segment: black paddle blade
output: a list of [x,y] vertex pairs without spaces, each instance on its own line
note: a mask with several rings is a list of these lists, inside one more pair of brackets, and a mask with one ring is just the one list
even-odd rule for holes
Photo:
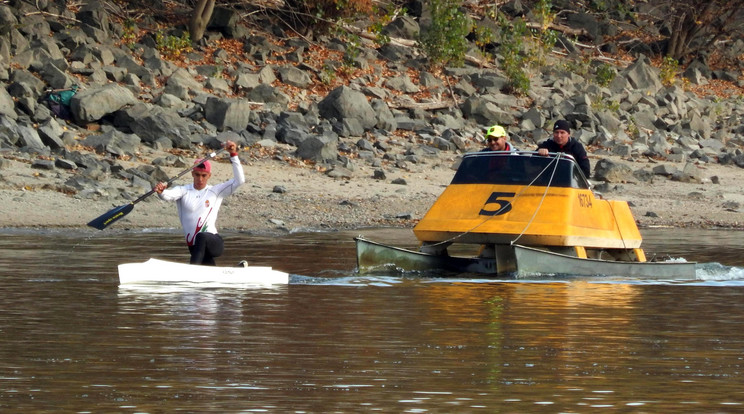
[[112,224],[116,221],[122,218],[131,212],[134,207],[134,203],[130,203],[125,205],[120,206],[113,209],[93,220],[86,224],[97,229],[102,230]]

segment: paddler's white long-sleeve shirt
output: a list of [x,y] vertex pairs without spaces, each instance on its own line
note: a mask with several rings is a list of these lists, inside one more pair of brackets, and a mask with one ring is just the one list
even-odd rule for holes
[[194,189],[193,184],[183,185],[165,189],[158,197],[165,201],[176,201],[179,217],[188,245],[192,246],[196,235],[200,232],[218,233],[216,223],[218,212],[224,198],[234,193],[245,181],[244,172],[238,156],[230,157],[234,178],[214,186],[208,185],[201,190]]

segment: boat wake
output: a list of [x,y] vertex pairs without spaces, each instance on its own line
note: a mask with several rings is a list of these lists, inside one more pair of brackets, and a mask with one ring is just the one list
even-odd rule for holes
[[698,282],[726,282],[730,285],[732,281],[738,281],[738,284],[744,285],[744,268],[740,267],[724,265],[716,262],[712,262],[710,263],[698,263],[696,270],[696,278]]

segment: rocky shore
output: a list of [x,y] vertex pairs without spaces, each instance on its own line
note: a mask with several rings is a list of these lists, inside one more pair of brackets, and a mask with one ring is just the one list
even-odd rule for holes
[[[740,208],[744,201],[741,174],[744,163],[740,68],[715,70],[697,64],[684,72],[690,87],[661,84],[659,71],[644,54],[613,62],[614,79],[604,86],[591,81],[593,74],[568,71],[560,53],[532,74],[530,94],[518,97],[503,92],[508,80],[499,68],[480,56],[471,56],[466,67],[429,71],[411,43],[419,31],[418,16],[403,16],[388,26],[393,41],[381,46],[370,41],[355,46],[354,55],[338,38],[326,37],[312,41],[287,34],[266,22],[246,26],[228,10],[220,10],[205,43],[176,60],[163,56],[153,35],[145,34],[132,43],[123,43],[121,34],[127,32],[100,1],[91,1],[74,11],[53,2],[0,4],[0,21],[7,22],[0,31],[0,181],[0,227],[84,227],[89,220],[148,191],[156,183],[189,167],[195,158],[229,139],[239,143],[248,183],[221,208],[220,228],[267,232],[346,229],[376,226],[411,226],[421,217],[451,179],[460,155],[480,149],[483,128],[497,123],[507,127],[512,142],[523,151],[536,148],[556,119],[568,119],[574,127],[573,135],[589,149],[595,189],[607,198],[628,199],[641,226],[742,227]],[[124,228],[178,227],[174,206],[150,197],[117,225]],[[78,86],[64,112],[55,114],[45,100],[49,88],[59,90]],[[230,168],[218,161],[212,180],[226,179]],[[724,90],[723,96],[700,93],[708,84]],[[732,45],[731,54],[744,49],[744,41]]]

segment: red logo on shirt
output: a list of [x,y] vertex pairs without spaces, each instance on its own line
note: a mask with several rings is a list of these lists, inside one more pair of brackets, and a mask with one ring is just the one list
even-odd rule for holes
[[209,208],[210,204],[209,200],[205,200],[205,207],[208,208]]

